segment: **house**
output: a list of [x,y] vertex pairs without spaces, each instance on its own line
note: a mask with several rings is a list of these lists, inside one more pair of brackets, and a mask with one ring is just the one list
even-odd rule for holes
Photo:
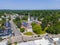
[[11,26],[9,22],[7,22],[4,24],[5,28],[3,31],[1,28],[0,33],[0,38],[7,38],[11,36],[12,34]]

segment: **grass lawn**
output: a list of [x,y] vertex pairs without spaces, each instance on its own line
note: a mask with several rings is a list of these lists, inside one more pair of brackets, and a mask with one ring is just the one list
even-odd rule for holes
[[41,31],[41,34],[45,34],[47,32],[45,31]]
[[34,34],[31,32],[28,32],[24,33],[24,35],[27,35],[30,36]]
[[26,20],[19,20],[22,22],[29,22]]

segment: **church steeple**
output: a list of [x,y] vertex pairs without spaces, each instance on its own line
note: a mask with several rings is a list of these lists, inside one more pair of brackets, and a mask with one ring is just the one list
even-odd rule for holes
[[30,13],[28,13],[28,23],[30,23]]

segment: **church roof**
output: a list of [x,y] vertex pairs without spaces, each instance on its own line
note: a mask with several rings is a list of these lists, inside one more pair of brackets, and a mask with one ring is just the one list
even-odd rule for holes
[[26,27],[27,27],[28,23],[24,22],[22,22],[22,25]]

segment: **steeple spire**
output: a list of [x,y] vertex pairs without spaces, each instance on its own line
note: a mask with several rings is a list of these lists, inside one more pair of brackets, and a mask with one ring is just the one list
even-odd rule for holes
[[28,23],[30,23],[30,13],[28,13]]

